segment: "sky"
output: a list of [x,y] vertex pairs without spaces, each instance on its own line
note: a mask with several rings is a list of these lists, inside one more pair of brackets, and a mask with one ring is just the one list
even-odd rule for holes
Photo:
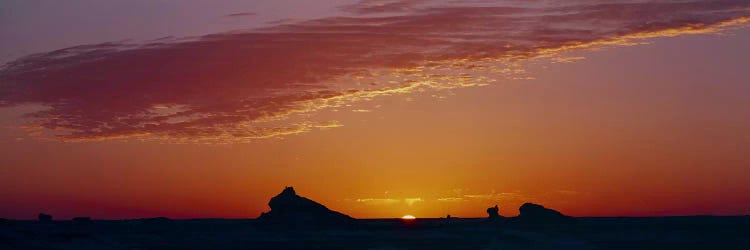
[[487,207],[499,205],[501,215],[515,216],[523,202],[533,202],[576,216],[750,215],[750,112],[750,4],[746,1],[587,1],[328,0],[324,1],[174,1],[10,0],[0,5],[0,218],[32,219],[41,211],[62,219],[83,216],[111,219],[165,216],[173,218],[253,218],[268,210],[267,202],[286,186],[294,186],[297,193],[357,218],[394,218],[409,214],[418,217],[483,217]]

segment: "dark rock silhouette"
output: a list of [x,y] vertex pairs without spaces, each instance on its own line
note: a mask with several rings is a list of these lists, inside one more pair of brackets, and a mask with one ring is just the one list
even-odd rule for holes
[[486,212],[488,213],[488,218],[491,220],[497,220],[502,218],[503,217],[499,215],[499,209],[497,205],[496,205],[493,207],[487,208]]
[[352,217],[329,209],[323,205],[301,196],[297,195],[293,187],[286,187],[280,194],[272,198],[268,204],[272,211],[266,213],[262,213],[258,219],[260,223],[269,224],[281,224],[289,226],[295,226],[300,227],[309,226],[332,225],[337,225],[350,223],[354,221]]
[[573,218],[565,215],[559,212],[542,206],[537,204],[529,203],[524,203],[519,209],[520,214],[517,218],[519,222],[525,223],[544,224],[552,224],[569,223],[573,222]]
[[90,217],[76,217],[72,219],[73,222],[81,224],[88,223],[92,222]]
[[173,221],[172,219],[165,217],[155,217],[151,218],[145,218],[140,220],[147,223],[152,223],[157,224],[162,223],[172,223]]
[[38,220],[41,222],[52,222],[52,216],[47,214],[41,213],[39,214],[38,215]]

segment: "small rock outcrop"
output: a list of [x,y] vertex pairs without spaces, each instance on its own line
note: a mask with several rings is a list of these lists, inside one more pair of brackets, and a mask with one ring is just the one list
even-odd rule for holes
[[173,220],[167,217],[152,217],[154,218],[149,218],[139,219],[142,221],[146,223],[161,224],[168,223],[172,223],[173,221]]
[[78,224],[82,224],[89,223],[91,222],[91,218],[89,217],[76,217],[72,219],[73,222]]
[[559,212],[542,206],[537,204],[529,203],[524,203],[519,209],[520,215],[518,216],[518,220],[523,223],[546,224],[554,224],[569,223],[573,222],[573,218],[569,216],[564,215]]
[[488,215],[488,219],[493,220],[497,220],[502,218],[503,217],[499,215],[499,209],[497,205],[493,206],[495,207],[486,208],[488,209],[486,211]]
[[38,220],[41,222],[52,222],[52,218],[54,218],[50,215],[42,213],[41,213],[39,214],[38,215]]
[[286,187],[280,194],[272,198],[268,204],[271,209],[269,212],[262,213],[258,219],[258,221],[264,224],[269,224],[284,225],[300,227],[309,226],[336,225],[345,224],[354,221],[352,217],[329,209],[321,204],[301,196],[297,195],[293,187]]

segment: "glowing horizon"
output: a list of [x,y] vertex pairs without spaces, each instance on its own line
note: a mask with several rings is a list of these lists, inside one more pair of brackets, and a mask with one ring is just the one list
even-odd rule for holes
[[602,3],[587,1],[497,1],[325,0],[313,4],[290,1],[189,1],[159,4],[141,0],[117,3],[12,3],[0,17],[0,36],[9,38],[0,44],[0,193],[5,201],[0,206],[0,218],[32,218],[41,211],[57,217],[132,218],[147,217],[200,218],[205,217],[254,218],[267,209],[268,200],[284,186],[295,185],[304,196],[357,218],[404,218],[404,214],[424,218],[485,216],[485,208],[499,204],[501,215],[515,216],[520,203],[533,202],[578,216],[750,215],[749,187],[750,121],[750,74],[743,65],[750,65],[750,4],[744,1],[650,1],[621,0]]

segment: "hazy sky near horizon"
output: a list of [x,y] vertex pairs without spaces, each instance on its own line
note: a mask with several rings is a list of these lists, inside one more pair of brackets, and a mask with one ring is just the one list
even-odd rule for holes
[[417,0],[235,1],[13,1],[0,4],[0,87],[0,217],[32,218],[41,211],[62,218],[87,215],[95,218],[172,217],[255,217],[267,209],[268,199],[291,184],[299,194],[356,217],[395,217],[484,216],[485,208],[499,204],[502,215],[515,215],[522,202],[536,202],[575,216],[729,215],[750,213],[750,106],[750,4],[746,1],[479,1]]

